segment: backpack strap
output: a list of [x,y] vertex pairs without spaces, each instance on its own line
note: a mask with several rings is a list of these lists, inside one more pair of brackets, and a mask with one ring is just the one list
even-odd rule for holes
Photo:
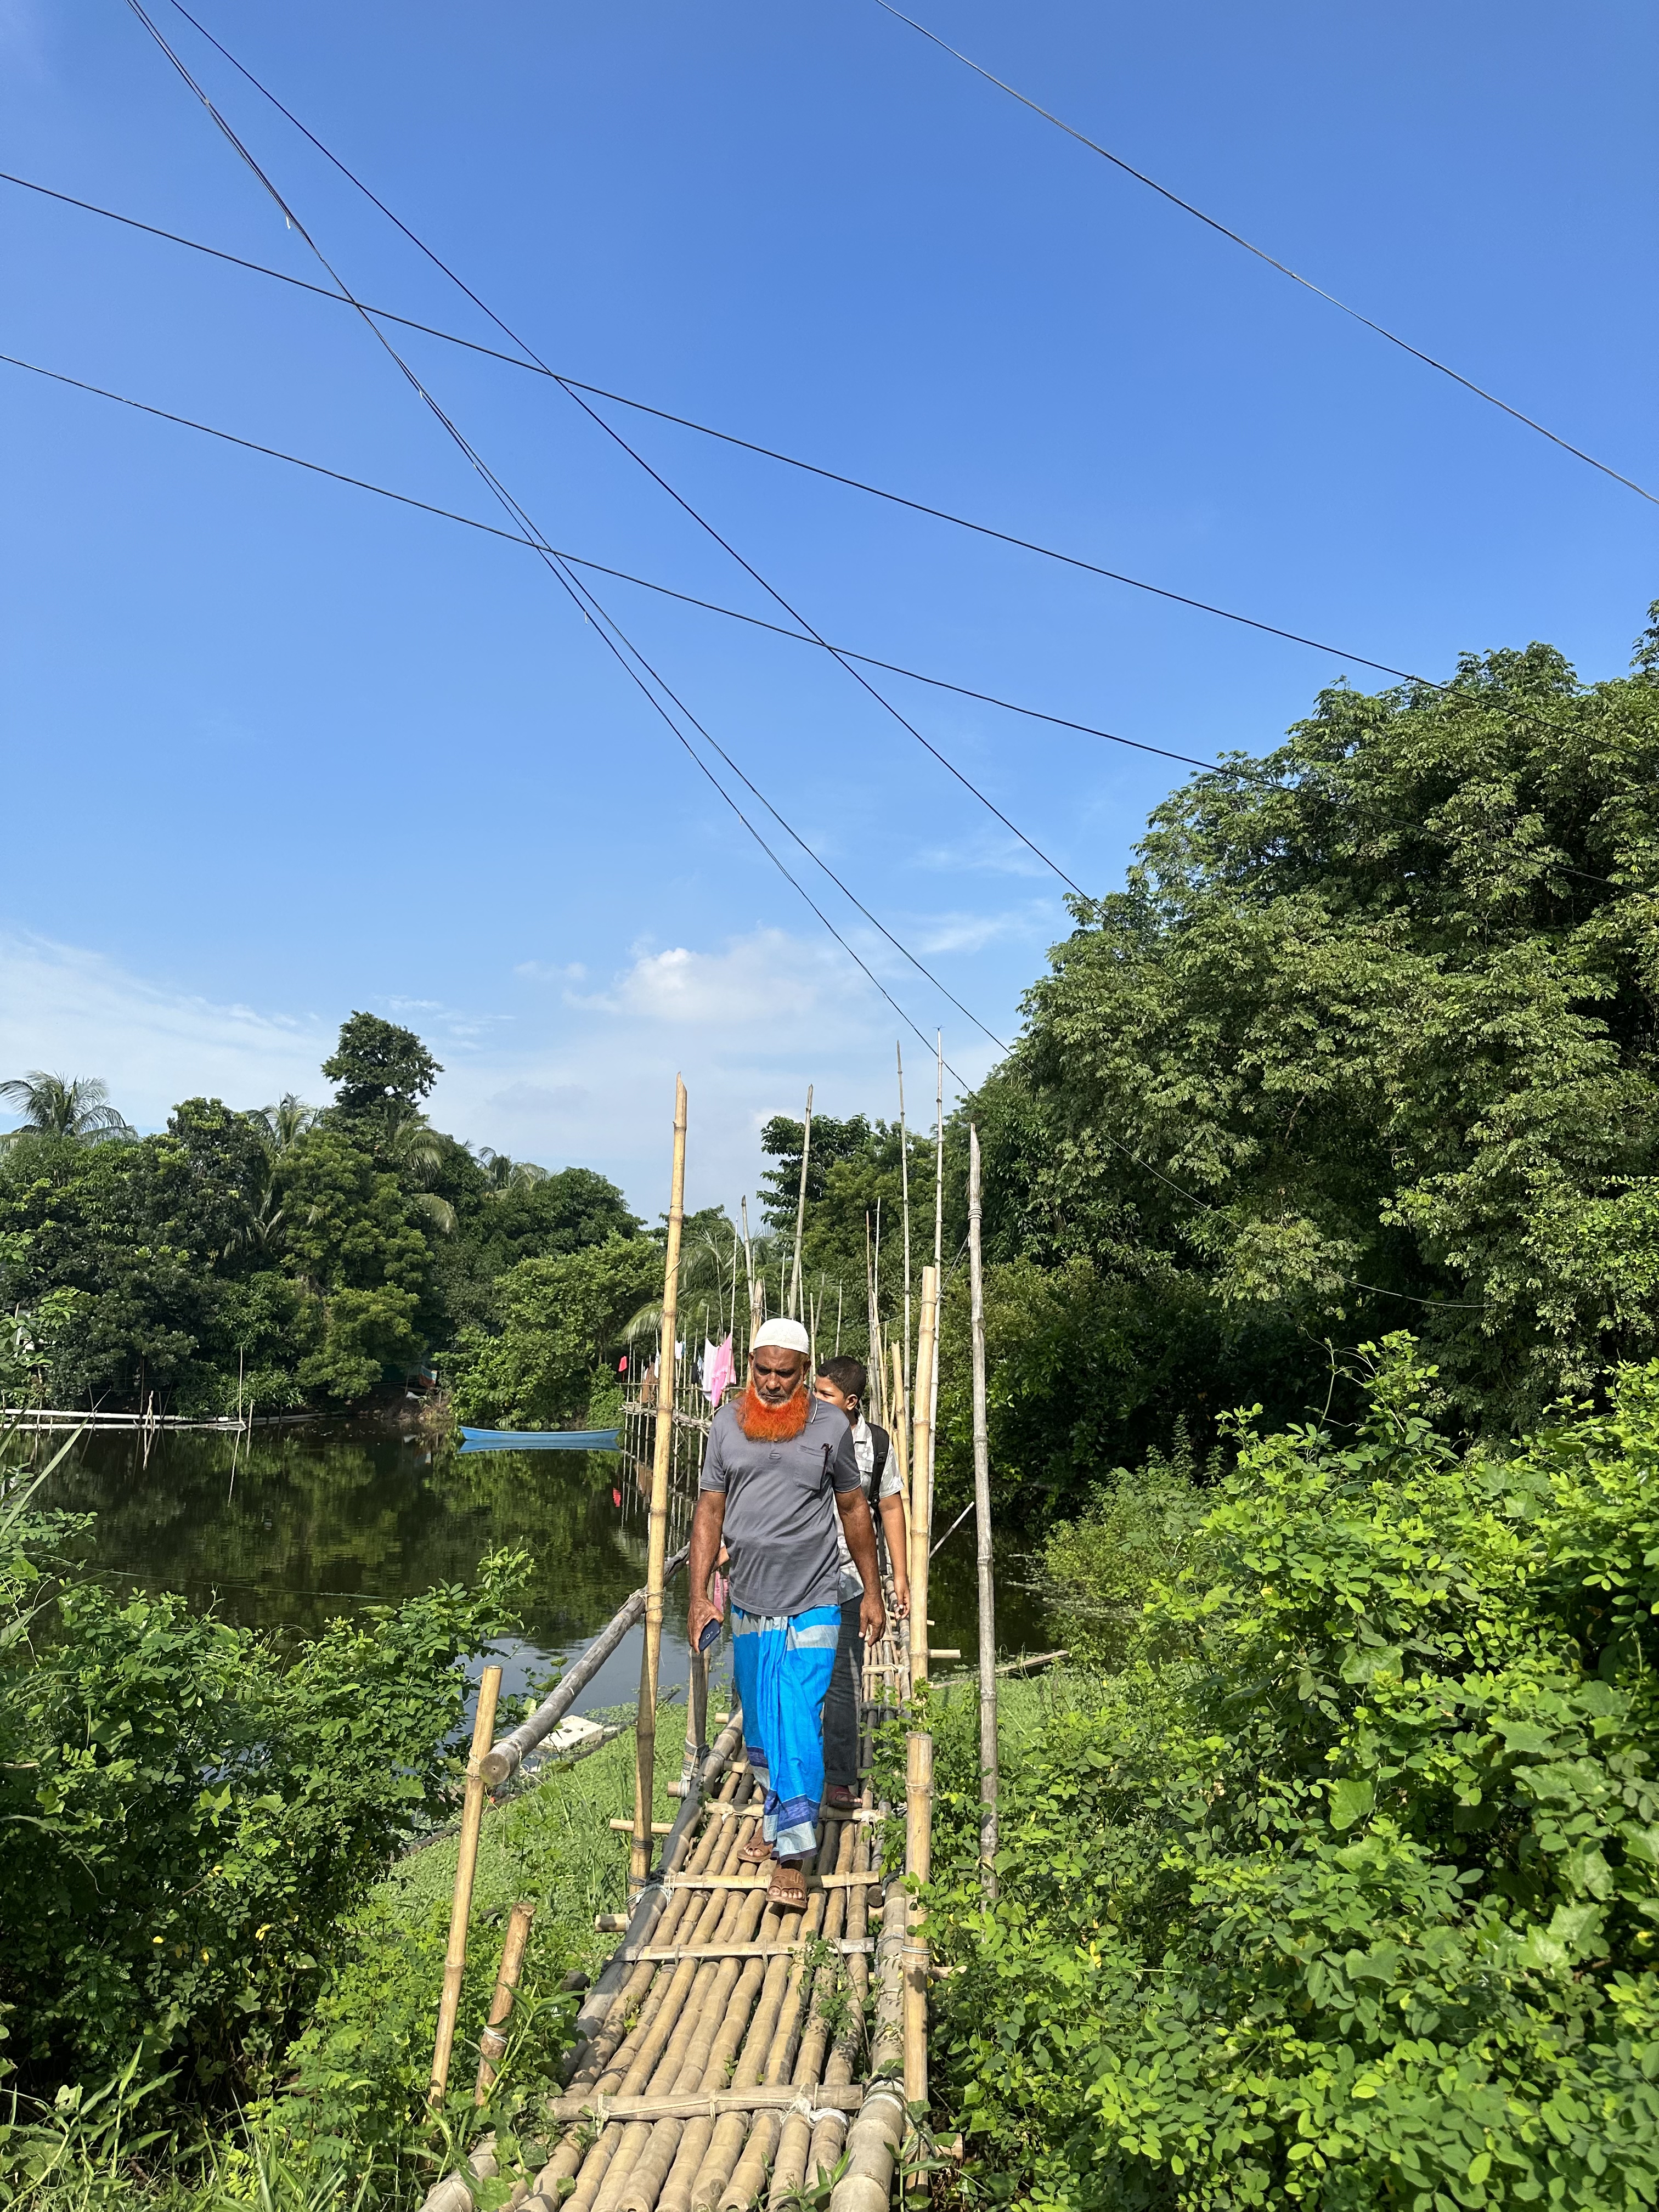
[[866,1496],[872,1499],[877,1496],[880,1481],[885,1469],[890,1452],[890,1436],[885,1429],[872,1422],[866,1422],[874,1446],[874,1455],[872,1471],[866,1486]]

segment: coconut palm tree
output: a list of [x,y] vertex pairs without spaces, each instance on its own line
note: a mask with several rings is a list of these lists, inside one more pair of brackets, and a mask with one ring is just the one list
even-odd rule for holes
[[246,1118],[252,1124],[267,1152],[274,1158],[279,1158],[316,1122],[320,1109],[304,1103],[293,1093],[287,1093],[276,1104],[248,1110]]
[[28,1133],[86,1144],[132,1139],[137,1133],[109,1101],[106,1085],[98,1079],[67,1078],[38,1070],[0,1083],[0,1103],[22,1115],[21,1125],[4,1142]]
[[548,1179],[549,1171],[534,1163],[514,1160],[507,1155],[486,1146],[479,1148],[477,1157],[489,1181],[492,1192],[497,1194],[526,1189]]
[[262,1157],[257,1170],[257,1187],[247,1191],[252,1213],[247,1226],[237,1241],[244,1247],[273,1255],[283,1239],[288,1208],[278,1203],[277,1170],[283,1158],[318,1119],[319,1110],[300,1101],[294,1093],[287,1093],[276,1104],[246,1110],[244,1116],[259,1140]]
[[454,1234],[458,1219],[453,1204],[424,1185],[445,1164],[445,1140],[428,1126],[423,1115],[410,1109],[389,1120],[375,1148],[377,1157],[398,1172],[408,1188],[410,1201],[430,1225],[445,1237]]

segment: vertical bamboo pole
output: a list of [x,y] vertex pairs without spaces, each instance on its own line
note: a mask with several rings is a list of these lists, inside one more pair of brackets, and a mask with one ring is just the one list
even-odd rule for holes
[[[921,1907],[913,1896],[908,1905],[904,1953],[903,2061],[906,2103],[927,2100],[928,2091],[927,2009],[928,1978],[928,1946],[921,1933]],[[925,1883],[930,1877],[933,1784],[933,1744],[930,1734],[915,1731],[907,1737],[907,1832],[906,1874]]]
[[893,1449],[896,1453],[898,1468],[904,1490],[908,1516],[910,1504],[908,1409],[903,1395],[900,1349],[896,1343],[889,1346],[891,1399],[890,1426]]
[[912,1497],[909,1638],[913,1686],[926,1680],[928,1673],[927,1596],[931,1522],[930,1501],[932,1384],[936,1354],[938,1273],[932,1267],[923,1268],[913,1405],[910,1479]]
[[650,1505],[646,1611],[635,1750],[635,1801],[630,1864],[631,1881],[642,1885],[648,1875],[652,1849],[655,1721],[661,1640],[665,1571],[667,1551],[667,1504],[674,1429],[676,1344],[679,1254],[683,1218],[688,1096],[682,1079],[677,1076],[671,1193],[665,1263],[662,1340],[658,1372],[658,1403]]
[[[933,1266],[943,1295],[942,1231],[944,1172],[943,1144],[944,1066],[941,1030],[936,1033],[938,1041],[938,1082],[936,1121],[936,1173]],[[930,1522],[933,1501],[939,1386],[939,1362],[938,1357],[938,1338],[942,1324],[942,1315],[935,1315],[935,1351],[931,1384],[929,1417],[928,1501]]]
[[908,1407],[911,1376],[911,1330],[912,1311],[911,1278],[911,1228],[908,1166],[908,1140],[906,1133],[902,1056],[902,1045],[896,1042],[897,1069],[902,1182],[902,1224],[904,1254],[904,1307],[903,1364],[904,1399]]
[[790,1317],[800,1319],[802,1281],[802,1248],[811,1124],[813,1088],[810,1084],[807,1090],[803,1130],[803,1150],[799,1188],[793,1259],[787,1312]]
[[973,1432],[979,1626],[978,1635],[981,1770],[981,1881],[985,1899],[994,1902],[997,1893],[999,1760],[998,1755],[995,1626],[982,1279],[981,1155],[976,1127],[969,1122],[969,1214],[971,1317]]
[[482,2106],[496,2077],[498,2064],[507,2048],[506,2023],[512,2009],[535,1907],[532,1903],[520,1901],[513,1908],[506,1934],[497,1980],[485,2028],[480,2040],[480,2060],[475,2092],[475,2106]]
[[480,1764],[492,1743],[501,1668],[495,1664],[485,1668],[480,1683],[466,1777],[462,1822],[434,2059],[428,2090],[429,2104],[441,2104],[447,2086],[458,2009],[465,1962],[468,1927],[485,1787]]
[[748,1333],[744,1346],[745,1358],[744,1370],[746,1374],[746,1354],[759,1325],[759,1289],[754,1273],[752,1247],[747,1214],[746,1193],[741,1200],[741,1218],[749,1313]]

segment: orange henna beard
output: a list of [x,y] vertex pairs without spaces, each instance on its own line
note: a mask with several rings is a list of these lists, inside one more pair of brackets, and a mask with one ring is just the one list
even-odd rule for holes
[[746,1438],[752,1441],[781,1441],[793,1439],[803,1431],[810,1413],[810,1401],[804,1386],[781,1406],[768,1405],[758,1396],[751,1383],[746,1387],[738,1406],[738,1421]]

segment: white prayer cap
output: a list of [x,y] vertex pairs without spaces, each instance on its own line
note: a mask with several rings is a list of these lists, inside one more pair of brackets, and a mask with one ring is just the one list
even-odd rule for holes
[[751,1351],[767,1347],[787,1348],[805,1357],[810,1353],[811,1342],[807,1328],[799,1321],[785,1318],[777,1318],[765,1322],[757,1332],[751,1342]]

